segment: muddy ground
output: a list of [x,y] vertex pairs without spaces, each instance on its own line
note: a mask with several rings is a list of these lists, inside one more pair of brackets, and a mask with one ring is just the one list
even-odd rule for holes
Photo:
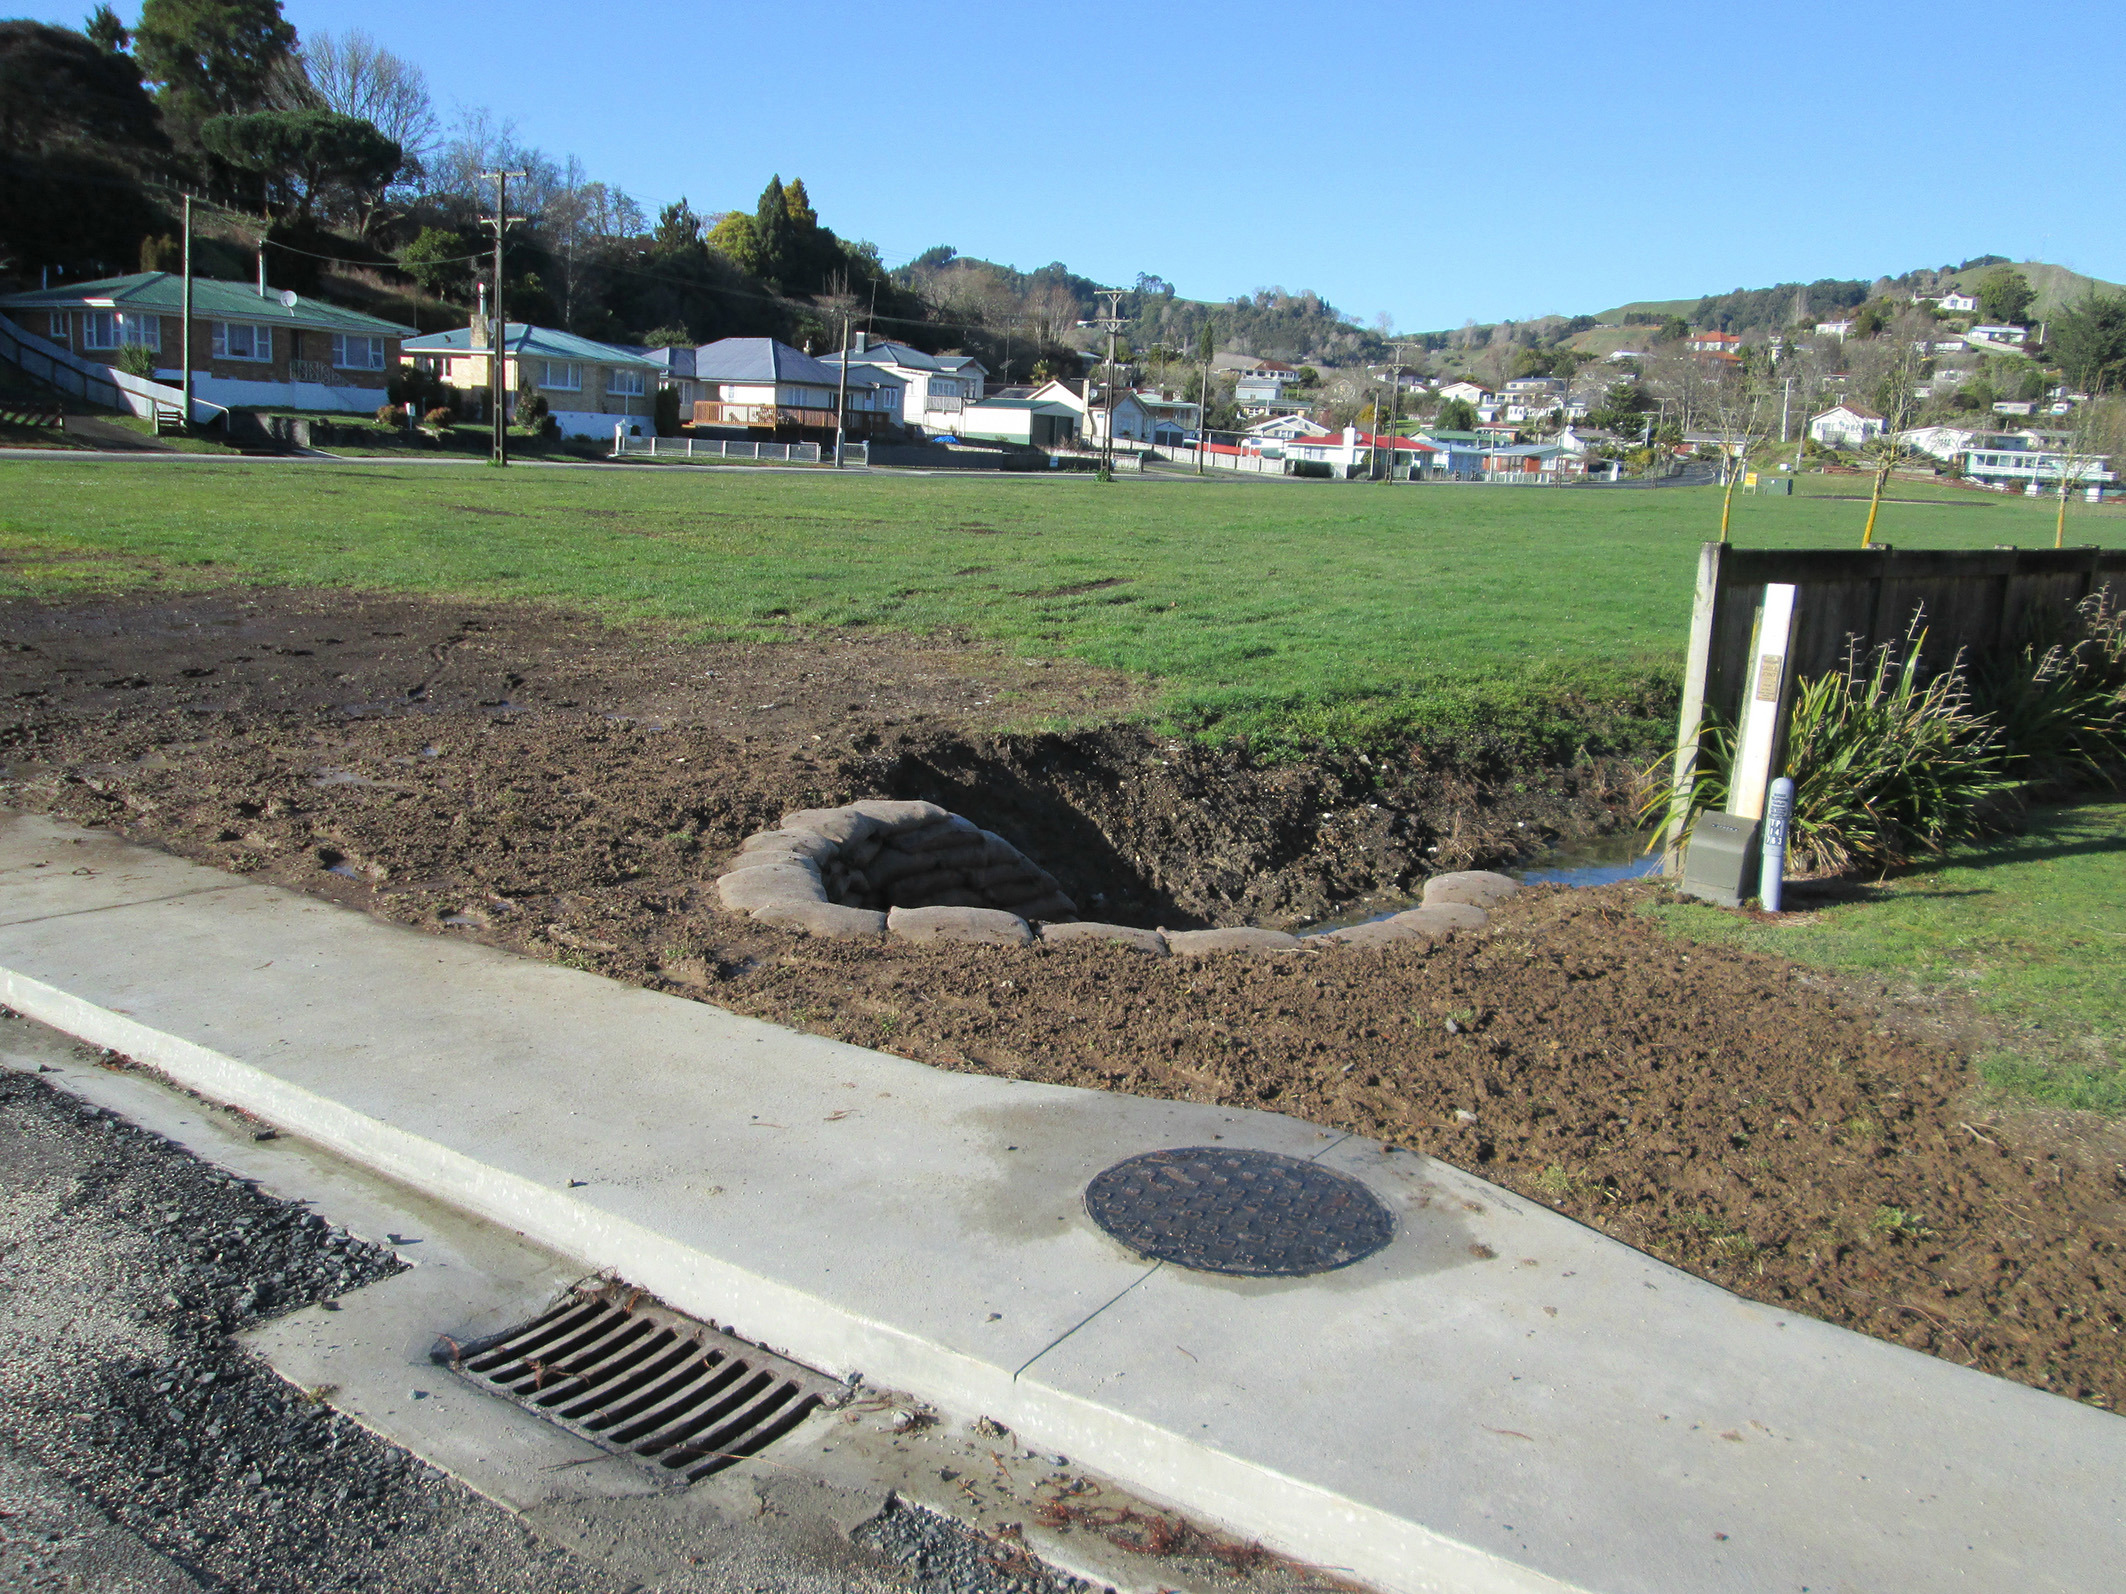
[[[0,800],[111,828],[206,863],[294,886],[441,934],[475,938],[949,1067],[1276,1110],[1439,1155],[1745,1294],[2114,1409],[2126,1398],[2126,1137],[2116,1125],[1984,1106],[1954,1041],[1961,1019],[1752,954],[1674,943],[1637,907],[1655,886],[1529,890],[1496,915],[1491,935],[1439,945],[1166,963],[1099,945],[1006,951],[811,942],[720,913],[704,884],[742,837],[785,810],[872,795],[932,798],[1002,833],[1053,871],[1089,914],[1142,924],[1307,923],[1410,889],[1435,869],[1504,861],[1546,836],[1621,823],[1630,771],[1586,766],[1484,782],[1450,769],[1349,760],[1266,767],[1127,724],[1142,698],[1130,682],[1077,665],[1010,660],[956,638],[820,637],[772,645],[693,644],[534,611],[328,594],[234,592],[0,606]],[[1066,736],[1022,728],[1065,717],[1108,723]]]

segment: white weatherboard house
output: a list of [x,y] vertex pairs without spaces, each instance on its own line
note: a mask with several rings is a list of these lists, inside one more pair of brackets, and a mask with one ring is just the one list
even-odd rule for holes
[[[1106,445],[1109,420],[1107,388],[1084,379],[1054,379],[1036,388],[1030,396],[1035,401],[1068,406],[1080,419],[1080,435],[1094,447]],[[1147,445],[1154,443],[1158,427],[1153,415],[1129,388],[1116,388],[1113,399],[1114,442],[1118,445],[1132,444]]]
[[[929,435],[956,435],[962,409],[983,399],[987,372],[977,359],[964,355],[932,355],[895,341],[874,341],[859,331],[847,358],[853,384],[861,371],[865,379],[889,377],[903,385],[901,423],[908,428]],[[844,357],[838,352],[821,357],[820,364],[838,370]]]
[[[654,391],[666,372],[664,365],[621,346],[600,343],[567,332],[512,322],[503,329],[504,382],[512,415],[525,391],[540,393],[563,436],[611,439],[616,423],[634,434],[654,431]],[[472,325],[404,341],[404,359],[460,391],[476,404],[488,388],[494,354],[489,321],[478,316]]]
[[[389,373],[399,365],[401,344],[415,329],[286,291],[256,288],[253,284],[194,278],[191,359],[194,399],[222,408],[281,408],[313,411],[372,412],[384,402]],[[150,272],[57,286],[0,298],[0,308],[17,326],[78,360],[114,367],[129,346],[155,356],[155,382],[182,386],[182,278],[167,272]]]
[[1866,407],[1851,403],[1842,403],[1810,419],[1807,434],[1821,446],[1844,449],[1857,448],[1882,434],[1885,424],[1883,416]]
[[[725,339],[692,351],[697,396],[691,411],[693,425],[773,431],[787,428],[833,430],[842,374],[836,368],[776,339],[755,337]],[[877,422],[897,426],[904,406],[906,382],[883,371],[851,364],[848,380],[848,433],[863,438]]]

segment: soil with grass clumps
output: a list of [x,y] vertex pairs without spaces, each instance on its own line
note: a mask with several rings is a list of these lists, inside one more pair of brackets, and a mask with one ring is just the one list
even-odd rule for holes
[[323,593],[227,592],[0,604],[9,693],[0,717],[0,801],[110,828],[211,865],[294,886],[437,934],[466,936],[956,1069],[1279,1111],[1441,1156],[1746,1295],[2103,1406],[2126,1401],[2126,1135],[2101,1122],[1983,1108],[1959,1052],[1897,1020],[1890,998],[1751,953],[1678,943],[1640,909],[1659,887],[1531,888],[1495,910],[1488,934],[1444,942],[1188,960],[1082,943],[1017,949],[807,940],[719,910],[710,881],[741,840],[787,811],[874,796],[931,799],[999,833],[1057,876],[1085,916],[1145,925],[1303,924],[1406,893],[1436,870],[1507,861],[1546,836],[1622,823],[1630,772],[1593,764],[1509,774],[1341,757],[1265,766],[1234,750],[1166,740],[1125,717],[1143,708],[1141,687],[1082,665],[1012,659],[953,637],[809,636],[782,643],[695,643],[541,611]]

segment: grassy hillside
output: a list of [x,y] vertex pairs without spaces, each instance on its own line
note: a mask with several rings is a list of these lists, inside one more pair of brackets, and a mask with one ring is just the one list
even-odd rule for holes
[[[2107,294],[2126,292],[2126,286],[2077,273],[2065,267],[2038,262],[2014,263],[2013,269],[2023,274],[2037,294],[2030,314],[2040,319],[2049,318],[2093,292]],[[1973,292],[1990,267],[1957,274],[1952,280],[1960,287]]]
[[1596,314],[1596,321],[1613,325],[1625,323],[1628,319],[1661,321],[1672,315],[1688,316],[1699,302],[1698,297],[1665,301],[1635,301]]

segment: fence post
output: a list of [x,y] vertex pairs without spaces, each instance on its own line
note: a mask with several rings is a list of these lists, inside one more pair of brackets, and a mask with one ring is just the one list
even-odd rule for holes
[[1701,552],[1673,763],[1670,804],[1664,848],[1664,873],[1679,874],[1682,864],[1682,846],[1688,818],[1688,797],[1694,777],[1710,667],[1722,569],[1728,544],[1704,543]]

